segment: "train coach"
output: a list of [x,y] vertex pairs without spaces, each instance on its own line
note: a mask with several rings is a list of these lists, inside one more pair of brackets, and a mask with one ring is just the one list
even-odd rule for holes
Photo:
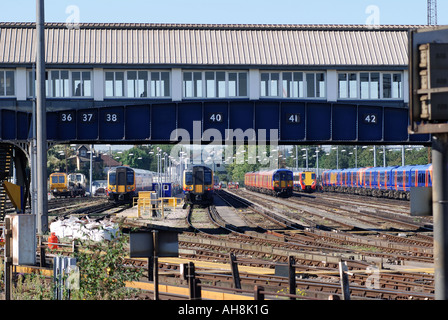
[[349,193],[356,194],[379,197],[385,197],[397,199],[410,199],[410,191],[411,187],[432,187],[432,164],[425,165],[392,166],[388,167],[375,167],[352,169],[326,170],[322,175],[322,185],[324,191]]
[[133,198],[138,196],[139,191],[152,191],[154,173],[151,171],[140,169],[136,169],[124,166],[120,166],[118,167],[112,168],[108,171],[107,178],[107,193],[110,200],[117,202],[131,202]]
[[257,192],[269,194],[274,196],[289,197],[292,195],[293,187],[293,173],[291,170],[283,169],[278,169],[274,170],[253,172],[246,173],[244,181],[246,189]]
[[297,172],[293,172],[293,190],[296,191],[311,193],[316,191],[317,187],[317,184],[316,173],[311,171],[303,171]]
[[209,168],[205,166],[201,166],[197,165],[188,170],[185,170],[183,174],[183,191],[185,195],[185,204],[193,205],[210,206],[213,202],[213,196],[214,186],[213,171]]
[[80,173],[72,173],[68,174],[61,172],[56,172],[49,175],[49,187],[50,191],[54,197],[68,197],[85,196],[86,192],[86,178],[84,174]]

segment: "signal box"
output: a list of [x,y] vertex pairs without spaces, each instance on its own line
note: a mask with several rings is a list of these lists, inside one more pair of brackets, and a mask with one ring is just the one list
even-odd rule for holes
[[415,30],[411,31],[409,39],[410,43],[409,51],[410,93],[410,131],[414,133],[437,133],[448,132],[448,27],[426,30]]

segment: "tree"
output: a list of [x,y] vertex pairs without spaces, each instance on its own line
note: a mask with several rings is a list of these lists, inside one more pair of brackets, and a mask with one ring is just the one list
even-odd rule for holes
[[125,165],[127,165],[133,168],[137,168],[141,169],[150,170],[153,159],[149,153],[146,147],[138,146],[125,151],[122,155],[120,161]]
[[48,171],[47,169],[48,177],[52,173],[57,171],[60,172],[67,172],[69,173],[74,171],[75,169],[74,165],[70,164],[71,163],[65,159],[67,159],[74,155],[74,151],[66,145],[56,145],[48,150],[47,159],[47,165]]

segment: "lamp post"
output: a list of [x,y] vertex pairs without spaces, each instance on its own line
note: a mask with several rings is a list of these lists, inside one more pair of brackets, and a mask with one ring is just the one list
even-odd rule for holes
[[303,148],[300,150],[305,151],[306,155],[306,168],[308,171],[308,148]]
[[338,152],[338,146],[334,147],[331,149],[336,150],[336,169],[339,169],[339,165]]

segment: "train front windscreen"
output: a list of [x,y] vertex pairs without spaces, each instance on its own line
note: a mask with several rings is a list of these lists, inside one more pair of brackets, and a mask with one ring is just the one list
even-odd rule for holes
[[184,184],[187,185],[192,185],[193,183],[193,177],[192,172],[186,172],[185,175],[185,179]]
[[212,175],[211,171],[205,171],[204,174],[204,184],[207,185],[211,185],[212,183]]
[[112,185],[133,185],[134,181],[134,175],[133,171],[126,168],[125,170],[118,169],[115,171],[109,173],[109,184]]

